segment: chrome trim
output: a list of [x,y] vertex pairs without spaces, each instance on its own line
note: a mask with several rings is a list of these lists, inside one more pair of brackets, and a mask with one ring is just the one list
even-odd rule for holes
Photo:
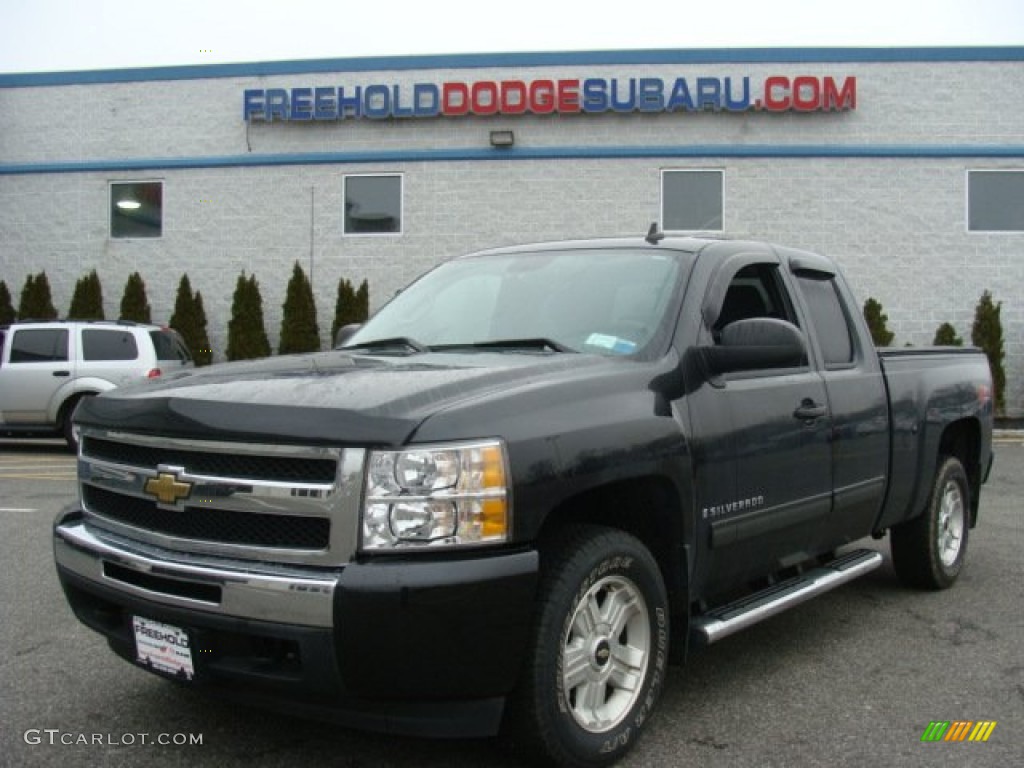
[[[153,449],[162,448],[212,454],[293,459],[332,459],[338,464],[332,483],[287,482],[213,475],[207,471],[191,473],[172,463],[129,465],[80,453],[78,460],[79,495],[83,502],[82,506],[91,525],[121,536],[169,550],[234,558],[318,566],[338,566],[350,561],[356,553],[366,449],[237,443],[158,437],[84,428],[82,438],[93,438]],[[104,515],[102,510],[91,508],[84,500],[86,486],[154,503],[169,514],[183,513],[186,506],[193,508],[201,506],[223,511],[323,518],[330,521],[329,539],[325,549],[261,546],[181,537],[140,528]],[[158,502],[145,489],[146,482],[162,474],[171,474],[192,487],[188,498],[169,503]]]
[[[217,565],[210,561],[183,562],[175,552],[138,551],[125,542],[92,530],[82,521],[59,525],[55,531],[55,558],[59,566],[84,579],[135,596],[168,606],[203,611],[231,617],[306,626],[329,628],[333,626],[333,597],[338,574],[303,572],[297,569],[260,565],[258,570],[244,564]],[[140,587],[106,576],[103,563],[110,563],[142,573],[170,580],[219,587],[222,595],[219,603],[183,597]]]
[[690,620],[692,636],[703,644],[711,644],[823,593],[843,585],[879,567],[884,559],[879,552],[871,550],[856,550],[840,557],[830,563],[807,572],[790,589],[763,601],[756,601],[757,595],[752,595],[753,603],[726,619],[717,618],[714,611],[707,615],[694,617]]

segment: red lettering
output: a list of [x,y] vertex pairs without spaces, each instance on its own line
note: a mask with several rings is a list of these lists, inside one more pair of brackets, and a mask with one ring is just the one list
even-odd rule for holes
[[471,92],[471,107],[474,114],[483,115],[488,115],[495,114],[498,109],[498,90],[497,83],[492,81],[482,81],[473,84]]
[[527,89],[524,82],[516,80],[517,81],[503,81],[501,84],[500,111],[504,114],[520,114],[526,111],[527,107]]
[[[790,107],[789,92],[789,79],[784,77],[774,76],[766,79],[763,102],[764,108],[769,111],[785,111]],[[776,95],[776,89],[782,90],[782,96],[777,98]]]
[[549,80],[539,80],[530,82],[529,93],[530,110],[536,114],[548,114],[553,112],[555,108],[555,85],[553,81]]
[[458,82],[445,82],[442,87],[442,101],[441,110],[442,114],[450,116],[468,114],[470,103],[468,86],[464,83]]
[[792,85],[792,105],[795,110],[804,112],[815,111],[819,108],[820,100],[820,84],[817,77],[803,76],[794,79]]
[[579,80],[559,80],[557,86],[557,108],[560,113],[572,113],[581,111],[579,96]]
[[831,77],[824,77],[823,97],[821,106],[826,111],[833,111],[852,110],[856,109],[856,77],[849,77],[845,78],[841,89],[838,88],[835,79]]

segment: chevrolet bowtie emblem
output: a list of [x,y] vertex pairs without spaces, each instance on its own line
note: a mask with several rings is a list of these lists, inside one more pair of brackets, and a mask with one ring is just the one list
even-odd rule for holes
[[190,494],[192,487],[190,483],[180,481],[175,473],[160,472],[157,477],[148,479],[144,486],[144,492],[156,497],[157,501],[163,504],[174,504],[178,501],[187,498]]

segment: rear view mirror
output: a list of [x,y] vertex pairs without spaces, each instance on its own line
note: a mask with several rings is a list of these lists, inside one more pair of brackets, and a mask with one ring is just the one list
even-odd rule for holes
[[726,325],[722,330],[720,344],[703,348],[704,358],[710,372],[715,375],[752,370],[798,367],[806,364],[807,348],[804,336],[796,326],[784,320],[763,317],[739,320]]

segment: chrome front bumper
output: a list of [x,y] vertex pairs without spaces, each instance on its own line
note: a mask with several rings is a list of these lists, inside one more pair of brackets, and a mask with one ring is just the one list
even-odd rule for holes
[[309,569],[185,555],[123,539],[113,534],[90,527],[79,517],[64,515],[54,528],[54,550],[57,566],[81,578],[127,594],[170,607],[194,610],[221,616],[320,628],[332,628],[334,595],[341,570]]

